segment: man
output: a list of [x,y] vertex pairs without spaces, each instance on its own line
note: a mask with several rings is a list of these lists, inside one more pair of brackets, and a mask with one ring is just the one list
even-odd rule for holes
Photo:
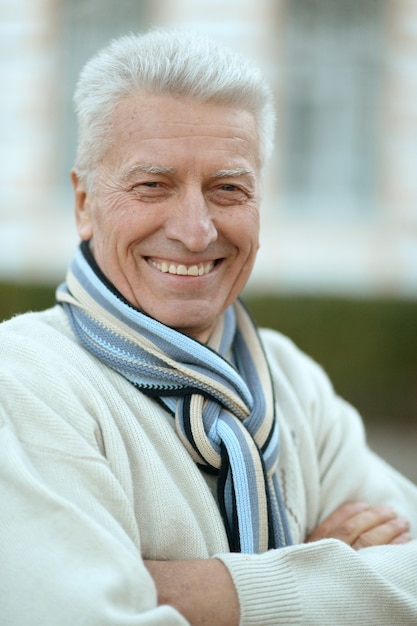
[[271,150],[273,119],[270,93],[257,69],[212,42],[182,35],[156,32],[118,39],[88,63],[81,74],[75,98],[80,127],[78,156],[72,175],[78,232],[82,241],[52,310],[22,315],[1,326],[0,472],[1,480],[1,615],[4,624],[18,626],[180,624],[401,624],[417,622],[417,544],[412,539],[417,518],[417,488],[366,449],[361,423],[354,410],[335,395],[323,371],[279,333],[257,330],[238,298],[251,272],[258,248],[259,208],[263,171]]

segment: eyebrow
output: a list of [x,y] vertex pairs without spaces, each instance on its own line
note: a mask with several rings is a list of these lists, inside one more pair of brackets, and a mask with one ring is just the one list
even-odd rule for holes
[[[143,164],[138,164],[133,166],[124,174],[123,179],[128,180],[135,174],[138,172],[155,175],[174,174],[176,170],[170,166],[149,165]],[[252,181],[256,181],[256,176],[252,170],[245,168],[236,168],[232,169],[219,169],[211,174],[210,178],[214,179],[231,177],[248,176]]]
[[169,167],[154,165],[137,164],[132,167],[123,175],[123,179],[127,180],[137,172],[145,173],[154,175],[161,174],[174,174],[174,167]]
[[232,177],[247,176],[253,181],[257,180],[254,173],[252,170],[244,168],[236,168],[234,169],[222,169],[218,170],[211,175],[211,179]]

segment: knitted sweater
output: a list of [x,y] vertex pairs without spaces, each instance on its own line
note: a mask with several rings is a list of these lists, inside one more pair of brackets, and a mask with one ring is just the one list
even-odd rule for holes
[[417,488],[367,449],[360,420],[352,408],[336,396],[322,370],[287,339],[273,331],[261,331],[274,381],[281,440],[279,477],[295,545],[259,555],[231,554],[214,494],[213,479],[203,474],[193,463],[175,433],[173,420],[156,401],[143,395],[125,379],[101,363],[77,343],[61,307],[20,316],[0,325],[0,622],[8,626],[134,626],[146,624],[172,626],[187,623],[171,606],[157,606],[156,588],[141,559],[220,558],[229,569],[239,595],[242,625],[311,624],[379,624],[417,624],[417,540],[404,545],[367,548],[357,552],[336,539],[303,544],[306,536],[329,514],[346,501],[363,499],[372,504],[390,504],[413,522],[412,533],[417,532]]

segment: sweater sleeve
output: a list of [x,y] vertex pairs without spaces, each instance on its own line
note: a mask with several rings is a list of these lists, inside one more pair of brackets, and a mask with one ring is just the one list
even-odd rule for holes
[[[35,452],[41,464],[33,463],[34,455],[28,455],[7,422],[7,417],[0,406],[0,518],[1,538],[0,547],[1,579],[0,592],[1,622],[15,626],[27,626],[34,624],[45,626],[104,625],[133,626],[147,625],[164,626],[182,626],[188,623],[170,606],[158,606],[155,586],[142,561],[138,547],[110,512],[125,506],[120,488],[115,484],[111,485],[111,472],[94,458],[59,455],[56,450],[40,449]],[[64,475],[67,486],[66,495],[53,489],[50,481],[45,481],[39,468],[43,461],[56,476]],[[67,496],[75,483],[77,491],[73,498]],[[107,484],[106,493],[98,493],[99,486]],[[82,506],[80,502],[89,502],[89,507]]]
[[261,555],[224,554],[218,556],[229,569],[239,596],[242,626],[275,626],[279,624],[306,624],[351,626],[361,624],[384,626],[412,624],[417,624],[417,540],[405,545],[373,547],[356,552],[344,543],[330,539],[267,552]]
[[[392,625],[417,623],[417,539],[407,544],[373,547],[356,551],[338,540],[328,539],[308,544],[304,543],[258,555],[225,554],[217,555],[228,567],[237,589],[241,607],[241,624],[245,626],[287,624],[353,625],[358,624]],[[361,420],[353,408],[337,396],[322,369],[283,338],[270,333],[267,342],[273,375],[282,401],[287,409],[284,417],[292,430],[302,431],[304,436],[303,453],[286,461],[297,466],[302,476],[310,515],[306,534],[344,502],[363,499],[370,504],[389,504],[411,521],[411,533],[415,538],[417,527],[417,488],[367,448]],[[286,394],[291,397],[291,402],[286,401]]]

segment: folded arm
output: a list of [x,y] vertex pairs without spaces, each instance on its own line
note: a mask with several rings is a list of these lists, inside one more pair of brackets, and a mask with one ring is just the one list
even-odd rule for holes
[[[201,626],[214,623],[219,626],[233,626],[239,624],[240,614],[237,593],[230,574],[224,564],[219,559],[203,559],[166,562],[162,561],[144,561],[154,581],[158,592],[158,603],[173,606],[194,626]],[[397,515],[393,508],[384,506],[369,507],[362,502],[344,504],[319,525],[307,539],[307,543],[327,538],[335,538],[347,544],[355,550],[372,546],[407,543],[410,539],[408,520]]]

